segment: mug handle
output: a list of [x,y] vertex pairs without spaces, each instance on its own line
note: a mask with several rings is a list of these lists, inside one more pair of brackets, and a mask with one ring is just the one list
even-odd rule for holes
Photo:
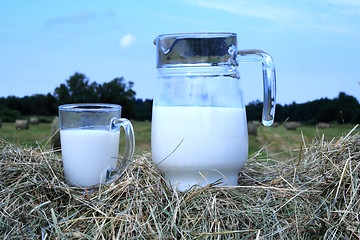
[[123,127],[125,132],[125,136],[126,140],[124,156],[123,156],[122,160],[118,161],[118,165],[117,165],[116,169],[108,169],[107,183],[114,181],[115,179],[123,174],[128,167],[133,157],[135,148],[135,142],[133,126],[129,120],[125,118],[120,118],[116,119],[112,119],[110,129],[112,130],[116,130],[121,127]]
[[261,50],[241,50],[237,52],[237,62],[259,62],[262,64],[263,80],[263,101],[262,124],[265,126],[271,126],[274,122],[276,102],[276,78],[274,62],[272,58],[268,53]]

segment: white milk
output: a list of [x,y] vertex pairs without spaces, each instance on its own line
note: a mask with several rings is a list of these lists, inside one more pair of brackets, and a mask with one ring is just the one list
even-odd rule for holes
[[179,190],[183,191],[194,184],[206,185],[222,178],[223,185],[237,185],[237,179],[238,173],[241,168],[247,161],[248,149],[248,138],[245,108],[208,107],[160,106],[154,106],[153,111],[151,140],[152,148],[152,156],[154,161],[163,172],[164,170],[166,179],[171,182],[172,185],[176,185]]
[[108,169],[116,169],[119,146],[120,131],[93,130],[75,129],[71,129],[69,130],[61,130],[60,132],[64,172],[65,176],[69,182],[69,185],[76,186],[89,187],[101,183],[105,183]]

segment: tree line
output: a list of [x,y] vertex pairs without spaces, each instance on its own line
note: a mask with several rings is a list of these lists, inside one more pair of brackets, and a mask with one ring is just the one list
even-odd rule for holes
[[[307,124],[315,124],[321,122],[336,122],[339,124],[360,123],[360,105],[356,98],[341,91],[337,97],[333,99],[324,98],[300,104],[293,103],[288,105],[283,106],[279,104],[276,105],[275,122],[284,122],[285,120],[301,122]],[[262,102],[256,101],[247,105],[246,109],[248,120],[261,120],[262,108]]]
[[[151,120],[152,106],[152,100],[147,99],[145,100],[135,98],[136,94],[133,88],[134,83],[130,81],[127,83],[123,77],[113,79],[112,81],[99,84],[95,82],[91,82],[84,74],[76,73],[59,86],[56,87],[53,94],[35,94],[31,96],[26,96],[22,98],[11,96],[0,98],[0,118],[5,122],[12,122],[24,116],[38,115],[41,116],[53,116],[58,114],[58,106],[63,104],[72,103],[84,103],[88,102],[97,103],[112,103],[122,105],[122,116],[135,120]],[[288,119],[291,121],[297,121],[310,124],[314,124],[320,122],[338,122],[339,124],[348,123],[360,123],[360,105],[356,98],[341,92],[337,98],[332,99],[324,98],[301,104],[294,103],[283,106],[277,103],[275,117],[275,121],[282,122]],[[259,101],[249,103],[246,107],[247,115],[248,120],[261,120],[262,108],[262,103]]]
[[5,122],[12,122],[24,116],[36,115],[45,116],[53,116],[58,114],[58,106],[70,103],[110,103],[122,105],[122,116],[130,119],[139,120],[151,120],[152,100],[147,99],[145,100],[135,98],[136,92],[132,89],[134,84],[133,82],[126,82],[123,77],[113,79],[112,81],[99,84],[95,82],[91,82],[84,74],[76,73],[66,80],[66,82],[55,88],[54,93],[42,94],[35,94],[31,96],[26,96],[22,98],[11,96],[0,98],[0,118]]

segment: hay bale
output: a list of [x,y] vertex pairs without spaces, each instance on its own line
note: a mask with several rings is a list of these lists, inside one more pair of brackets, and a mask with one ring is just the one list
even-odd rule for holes
[[15,129],[29,129],[29,121],[27,120],[16,120],[15,123]]
[[59,123],[59,117],[55,117],[52,122],[51,126],[52,130],[51,137],[51,141],[53,145],[54,148],[60,148],[61,146],[60,138]]
[[247,125],[248,129],[248,134],[250,135],[257,136],[258,132],[257,134],[258,130],[258,125],[256,123],[252,122],[248,122],[248,127]]
[[318,129],[326,129],[330,127],[330,124],[329,123],[321,122],[317,124]]
[[254,120],[250,122],[253,123],[255,126],[260,127],[262,125],[260,121],[256,120]]
[[34,125],[38,125],[39,123],[39,118],[37,117],[30,117],[30,124]]
[[291,130],[295,130],[302,125],[298,122],[294,122],[290,121],[291,122],[286,122],[285,124],[286,130],[291,131]]
[[279,125],[279,123],[277,122],[275,122],[270,126],[274,127],[278,127]]
[[354,131],[345,137],[327,142],[322,138],[313,140],[311,145],[306,145],[295,157],[279,161],[266,154],[266,158],[249,159],[239,176],[239,186],[231,187],[216,187],[216,183],[200,188],[192,188],[184,192],[169,189],[163,177],[151,160],[150,152],[135,156],[132,163],[121,178],[108,185],[104,185],[94,189],[82,189],[66,186],[63,174],[61,159],[54,151],[45,151],[41,148],[22,148],[0,140],[0,174],[1,192],[0,236],[14,236],[19,239],[207,239],[358,239],[359,233],[360,192],[359,188],[360,164],[360,134]]

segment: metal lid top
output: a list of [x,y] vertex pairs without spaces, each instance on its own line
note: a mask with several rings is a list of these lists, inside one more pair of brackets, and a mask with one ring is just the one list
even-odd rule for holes
[[230,65],[237,65],[236,60],[236,33],[182,33],[180,34],[170,34],[160,35],[154,40],[157,50],[157,68],[166,67],[175,67],[198,66],[207,66]]

